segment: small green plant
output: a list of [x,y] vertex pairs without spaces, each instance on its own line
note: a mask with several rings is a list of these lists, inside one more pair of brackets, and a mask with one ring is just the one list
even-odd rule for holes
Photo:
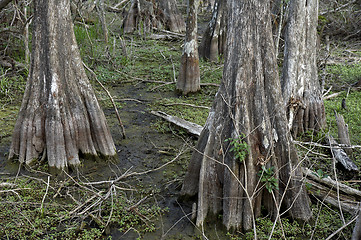
[[322,179],[325,178],[329,177],[328,176],[322,169],[318,169],[316,172],[318,177]]
[[267,168],[264,166],[262,166],[262,170],[259,171],[258,176],[260,177],[260,181],[264,183],[266,188],[270,193],[275,189],[279,190],[278,185],[278,181],[274,176],[274,167],[271,167]]
[[224,141],[229,141],[231,146],[232,146],[230,150],[230,151],[234,153],[235,158],[242,162],[244,161],[249,151],[249,149],[248,144],[244,141],[245,137],[244,134],[242,134],[237,138],[229,138]]

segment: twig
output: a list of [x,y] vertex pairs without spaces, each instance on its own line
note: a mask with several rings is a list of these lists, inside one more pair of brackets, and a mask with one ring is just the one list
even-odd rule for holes
[[98,79],[95,73],[83,62],[84,67],[93,75],[95,79],[98,83],[103,89],[107,94],[111,101],[115,111],[117,118],[122,130],[123,139],[125,139],[126,138],[125,131],[124,127],[122,122],[118,111],[114,101],[110,93]]
[[149,197],[147,196],[146,196],[140,200],[135,204],[128,208],[127,207],[127,211],[130,211],[136,208]]
[[356,216],[347,223],[346,223],[341,227],[325,239],[325,240],[329,240],[331,239],[338,233],[351,224],[357,219],[358,215],[356,215]]
[[41,209],[41,213],[43,216],[44,212],[44,203],[46,196],[48,192],[50,181],[50,176],[48,176],[47,186],[46,191],[43,197],[40,209]]
[[139,103],[144,103],[142,101],[137,99],[127,98],[118,99],[116,98],[117,101],[133,101]]
[[319,15],[325,15],[325,14],[337,12],[344,8],[345,8],[352,4],[356,2],[358,0],[354,0],[354,1],[349,2],[339,7],[329,11],[319,13],[321,14]]
[[[123,174],[117,178],[113,180],[105,181],[93,182],[85,183],[82,184],[86,185],[94,185],[109,184],[113,185],[115,183],[121,180],[122,179],[134,176],[137,176],[147,174],[151,172],[157,171],[170,164],[177,160],[184,152],[185,151],[181,151],[170,161],[164,164],[157,168],[141,172],[133,172],[129,173],[131,168],[130,168]],[[131,189],[126,189],[129,190],[133,190]]]
[[220,85],[221,84],[213,83],[200,83],[200,86],[212,86],[219,87]]
[[343,92],[336,92],[338,93],[334,93],[327,96],[324,96],[323,99],[325,100],[336,97],[342,93]]

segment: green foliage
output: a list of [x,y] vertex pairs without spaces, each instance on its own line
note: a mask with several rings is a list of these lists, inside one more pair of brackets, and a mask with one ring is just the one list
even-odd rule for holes
[[[155,224],[154,220],[165,211],[149,201],[141,204],[135,207],[135,203],[140,200],[136,198],[130,200],[121,192],[112,198],[108,198],[101,203],[101,208],[97,207],[88,210],[96,212],[101,211],[97,217],[92,217],[88,213],[80,215],[70,213],[78,208],[79,204],[92,197],[89,192],[80,187],[76,184],[69,182],[57,182],[52,180],[46,195],[47,187],[46,182],[40,179],[20,177],[14,180],[7,180],[8,186],[2,189],[0,211],[0,217],[1,221],[0,230],[0,239],[7,239],[5,238],[17,239],[103,239],[105,230],[107,226],[111,226],[116,227],[121,231],[125,231],[130,228],[134,228],[141,234],[155,230]],[[102,223],[109,223],[106,226]],[[139,198],[144,198],[140,194]]]
[[0,102],[3,103],[9,103],[13,101],[14,100],[19,101],[19,97],[23,94],[25,87],[26,82],[25,79],[27,75],[27,72],[24,73],[24,75],[14,75],[6,74],[6,70],[5,69],[0,67]]
[[260,181],[264,183],[266,188],[270,193],[275,189],[279,190],[278,185],[278,181],[274,176],[274,166],[267,168],[264,166],[262,166],[262,170],[259,171],[258,176],[260,177]]
[[[299,239],[306,236],[310,233],[311,226],[307,224],[302,227],[297,221],[292,221],[284,217],[281,221],[283,225],[277,224],[272,235],[272,239],[276,240],[283,239],[284,234],[287,239]],[[258,239],[268,239],[272,229],[274,223],[268,218],[261,218],[261,217],[256,220],[256,226],[257,226],[256,230]],[[253,231],[249,231],[251,232],[244,233],[232,234],[228,234],[231,240],[254,240],[254,235]]]
[[332,84],[341,87],[345,85],[348,86],[358,81],[361,77],[361,64],[357,63],[356,64],[344,65],[336,64],[338,65],[327,65],[326,70],[329,75],[329,79],[328,84]]
[[231,146],[230,151],[234,153],[234,157],[241,162],[243,162],[245,159],[249,151],[249,147],[247,143],[247,142],[244,141],[246,135],[242,134],[237,138],[230,138],[225,140],[226,142],[229,141]]
[[[332,135],[335,137],[337,136],[337,127],[335,118],[334,114],[334,110],[343,115],[345,121],[349,128],[350,139],[352,144],[359,145],[361,144],[361,138],[359,137],[361,134],[361,118],[358,116],[361,111],[361,104],[359,103],[361,98],[361,92],[354,92],[350,92],[348,96],[344,93],[334,98],[329,99],[325,101],[325,108],[327,113],[326,118],[330,133]],[[341,103],[344,98],[346,99],[347,110],[341,109]]]
[[322,179],[325,178],[326,178],[329,176],[326,174],[325,173],[322,169],[318,169],[316,172],[318,177]]
[[[288,239],[309,239],[311,238],[317,240],[322,240],[327,238],[331,234],[335,232],[341,226],[343,226],[343,222],[341,216],[326,205],[321,204],[319,205],[312,205],[313,218],[310,222],[301,224],[286,218],[281,218],[282,225],[277,222],[271,239],[277,240],[282,239],[284,235]],[[256,230],[258,239],[269,239],[270,234],[274,223],[269,217],[260,217],[256,219]],[[236,233],[227,233],[228,237],[232,240],[250,240],[254,239],[254,235],[253,231],[245,233],[238,232]],[[333,239],[351,239],[352,227],[346,228],[336,235]],[[345,221],[347,222],[353,217],[344,213]]]

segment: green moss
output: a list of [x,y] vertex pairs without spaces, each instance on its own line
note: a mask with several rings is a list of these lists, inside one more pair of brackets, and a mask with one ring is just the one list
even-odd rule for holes
[[[337,230],[343,223],[341,216],[325,205],[312,205],[313,215],[313,219],[311,222],[302,224],[286,218],[281,218],[282,226],[278,221],[271,237],[271,239],[283,239],[283,235],[288,239],[310,239],[311,235],[315,239],[320,240],[326,238]],[[268,239],[272,230],[274,222],[267,217],[259,217],[256,221],[257,235],[258,239]],[[255,239],[253,231],[245,233],[229,233],[228,236],[233,240]],[[337,234],[335,239],[351,239],[352,228],[347,228]],[[353,217],[345,213],[345,220],[346,222]]]
[[19,106],[10,105],[3,108],[0,108],[0,130],[1,128],[0,135],[0,142],[2,142],[10,140],[10,137],[14,129],[15,124],[17,117],[19,109]]
[[[70,214],[79,206],[77,202],[84,202],[92,197],[94,193],[78,186],[81,182],[75,184],[69,179],[64,182],[60,182],[51,180],[48,187],[46,178],[37,178],[21,177],[5,180],[10,185],[2,188],[0,211],[0,217],[1,221],[0,230],[0,238],[3,239],[16,237],[16,239],[95,239],[104,238],[104,233],[106,226],[102,224],[107,222],[109,226],[117,227],[121,231],[125,231],[131,228],[135,229],[141,234],[155,230],[155,219],[164,211],[151,201],[145,201],[136,207],[132,208],[144,195],[141,191],[130,199],[121,191],[113,192],[113,197],[103,198],[101,209],[96,207],[90,209],[96,212],[101,210],[101,214],[92,216],[88,214]],[[105,197],[107,190],[106,187],[103,192],[98,192]],[[5,179],[1,179],[3,183]]]
[[339,64],[335,65],[331,65],[327,66],[326,70],[329,75],[329,79],[327,83],[329,85],[335,85],[341,87],[348,87],[358,81],[361,77],[361,64],[348,64],[342,65]]
[[[351,143],[355,145],[361,145],[361,139],[360,137],[361,133],[361,120],[360,116],[361,108],[360,102],[361,96],[361,92],[350,92],[346,98],[347,93],[345,92],[340,95],[334,98],[329,99],[325,101],[325,107],[327,115],[326,116],[328,127],[331,134],[335,137],[337,137],[337,127],[335,118],[334,111],[344,116],[345,121],[348,125]],[[346,104],[347,110],[341,108],[342,99],[346,99]]]

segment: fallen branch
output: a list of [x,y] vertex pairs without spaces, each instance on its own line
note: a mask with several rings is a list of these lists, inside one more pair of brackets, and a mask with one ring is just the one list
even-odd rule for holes
[[342,93],[343,92],[338,92],[331,94],[327,96],[324,96],[323,99],[325,100],[330,99],[336,97]]
[[356,199],[356,198],[343,194],[337,194],[337,189],[325,187],[325,186],[321,184],[306,177],[305,183],[306,182],[310,188],[309,190],[309,194],[310,194],[321,201],[322,201],[331,205],[336,208],[354,215],[358,210],[359,208],[359,203]]
[[185,38],[185,34],[182,34],[166,30],[155,28],[152,29],[154,30],[168,34],[172,35],[181,39],[184,39]]
[[342,183],[336,181],[332,179],[328,176],[329,177],[322,178],[315,172],[314,172],[307,168],[302,168],[302,170],[307,179],[314,180],[312,181],[318,182],[332,189],[332,188],[336,188],[338,186],[340,191],[350,196],[353,196],[361,200],[361,191],[358,190],[350,187],[349,186]]
[[213,83],[200,83],[200,86],[212,86],[219,87],[220,85],[221,84]]
[[331,148],[332,155],[335,160],[343,166],[346,170],[351,171],[358,171],[358,168],[354,162],[349,158],[347,154],[343,149],[338,147],[333,147],[335,146],[339,146],[332,136],[330,134],[327,138],[328,141]]
[[197,136],[200,136],[201,130],[202,132],[203,127],[199,125],[185,120],[177,117],[176,116],[172,116],[160,111],[151,111],[152,114],[156,116],[160,117],[182,128],[186,130],[190,133]]

